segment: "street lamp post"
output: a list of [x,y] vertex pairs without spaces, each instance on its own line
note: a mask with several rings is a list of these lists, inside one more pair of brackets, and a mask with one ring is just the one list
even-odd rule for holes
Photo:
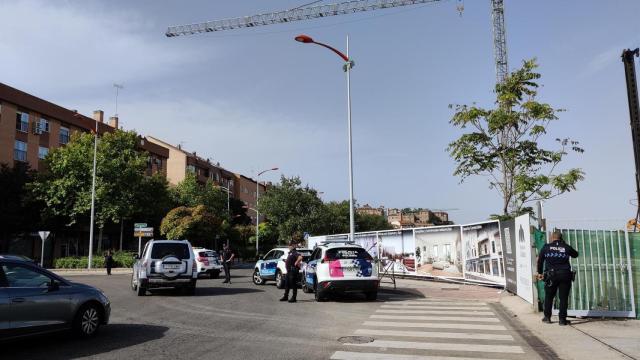
[[347,35],[347,51],[346,55],[331,46],[315,41],[310,37],[306,35],[299,35],[295,37],[296,41],[307,44],[307,43],[314,44],[324,47],[332,51],[342,58],[345,62],[342,69],[346,72],[347,90],[347,107],[348,129],[348,151],[349,173],[349,193],[350,213],[349,211],[350,219],[350,241],[354,240],[355,225],[354,216],[353,175],[352,148],[352,131],[351,108],[350,74],[351,69],[353,68],[355,64],[349,57],[349,38]]
[[256,210],[255,208],[256,216],[256,256],[260,255],[259,254],[259,211],[257,210],[258,206],[259,196],[259,185],[260,183],[259,178],[262,174],[270,171],[274,171],[279,170],[278,166],[273,168],[262,171],[257,174],[256,181]]
[[97,157],[98,135],[98,126],[99,122],[96,120],[94,148],[93,165],[92,189],[91,198],[91,204],[90,227],[89,249],[88,260],[88,269],[92,269],[93,249],[94,230],[95,210],[95,193],[96,179]]

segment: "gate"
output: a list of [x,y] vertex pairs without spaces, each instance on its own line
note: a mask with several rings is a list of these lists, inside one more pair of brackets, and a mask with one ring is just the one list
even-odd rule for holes
[[626,231],[560,229],[566,242],[579,252],[579,257],[571,260],[572,269],[577,272],[570,295],[568,315],[572,316],[613,317],[635,317],[636,313],[629,241],[629,235]]

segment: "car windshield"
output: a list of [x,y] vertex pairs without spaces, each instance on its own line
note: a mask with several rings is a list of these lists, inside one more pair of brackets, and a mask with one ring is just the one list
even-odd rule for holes
[[171,255],[176,257],[181,260],[190,258],[188,245],[184,243],[177,242],[175,243],[157,243],[153,245],[151,255],[151,259],[161,259],[167,256]]
[[328,260],[351,259],[363,259],[372,260],[371,255],[365,250],[361,248],[333,248],[335,249],[330,249],[326,251],[326,256]]
[[212,257],[217,258],[217,254],[213,251],[206,251],[205,253],[207,257]]

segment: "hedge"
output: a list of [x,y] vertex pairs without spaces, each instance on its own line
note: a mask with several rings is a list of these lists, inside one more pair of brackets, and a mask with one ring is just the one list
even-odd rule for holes
[[[88,257],[84,256],[85,257],[66,257],[55,259],[54,264],[54,268],[65,269],[82,269],[88,267]],[[113,268],[120,267],[129,268],[133,266],[135,260],[134,256],[136,252],[121,251],[123,252],[117,251],[112,255],[114,261]],[[104,256],[94,256],[92,266],[95,268],[105,268]]]

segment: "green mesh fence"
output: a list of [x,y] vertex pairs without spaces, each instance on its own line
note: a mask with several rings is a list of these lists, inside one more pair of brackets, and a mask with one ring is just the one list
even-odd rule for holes
[[633,233],[629,233],[629,242],[631,255],[632,269],[632,274],[635,293],[636,313],[636,318],[640,320],[640,315],[638,309],[640,306],[640,296],[638,295],[640,287],[640,233],[635,232]]
[[[627,314],[632,312],[635,299],[633,288],[637,288],[637,276],[635,277],[636,287],[632,286],[633,273],[629,271],[630,255],[635,254],[630,250],[639,251],[638,247],[627,246],[626,235],[624,231],[562,229],[564,240],[581,254],[577,259],[571,259],[572,268],[577,274],[569,299],[569,311],[577,315],[628,316]],[[637,245],[640,238],[634,235],[629,237],[629,246],[632,242]],[[640,257],[634,255],[631,260],[637,262]],[[633,266],[637,274],[638,266]]]

